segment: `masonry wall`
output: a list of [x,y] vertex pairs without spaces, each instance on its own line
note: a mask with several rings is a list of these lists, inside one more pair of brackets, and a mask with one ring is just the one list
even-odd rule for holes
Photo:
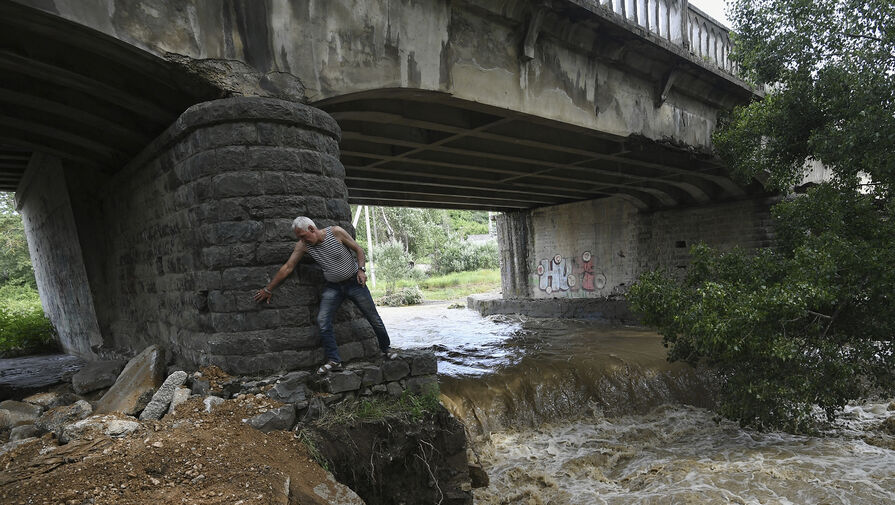
[[[93,295],[96,307],[91,307],[101,338],[101,354],[129,354],[155,342],[165,345],[185,365],[215,364],[234,374],[312,367],[324,360],[315,321],[323,278],[319,268],[306,260],[275,292],[271,304],[258,305],[252,297],[290,256],[296,241],[290,222],[298,215],[308,215],[320,226],[339,225],[351,231],[343,167],[338,159],[339,126],[321,110],[291,102],[259,98],[229,98],[192,106],[164,133],[127,166],[90,195],[76,183],[75,218],[64,234],[56,236],[34,229],[39,241],[79,243],[71,234],[80,235],[84,250],[71,255],[91,259],[81,280],[63,268],[58,275],[60,282],[78,284]],[[378,354],[375,336],[357,308],[346,302],[336,317],[335,332],[343,360]],[[47,258],[38,268],[45,272],[58,271],[60,258]],[[71,310],[56,318],[57,326],[82,317]],[[82,346],[83,336],[71,334],[72,346]]]
[[[505,298],[605,298],[624,294],[641,273],[658,268],[683,273],[689,263],[689,248],[699,242],[721,249],[729,249],[735,246],[750,248],[770,246],[773,239],[769,209],[775,199],[763,197],[685,209],[675,209],[644,213],[620,198],[609,198],[541,208],[498,221]],[[518,223],[530,222],[527,254],[521,252]],[[510,264],[508,260],[519,263],[524,255],[527,272],[527,283],[511,278],[526,269]]]

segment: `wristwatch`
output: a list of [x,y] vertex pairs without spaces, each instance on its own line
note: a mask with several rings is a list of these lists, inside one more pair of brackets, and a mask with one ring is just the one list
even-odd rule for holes
[[366,272],[366,268],[364,266],[360,266],[358,267],[360,271]]

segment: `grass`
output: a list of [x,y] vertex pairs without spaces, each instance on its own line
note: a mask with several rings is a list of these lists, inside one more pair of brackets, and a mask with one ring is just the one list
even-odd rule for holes
[[[413,280],[405,280],[397,282],[397,288],[418,285],[422,291],[425,300],[450,300],[467,296],[471,294],[493,291],[500,289],[500,270],[482,270],[450,273],[445,275],[429,277],[419,281]],[[385,283],[380,280],[375,289],[370,289],[375,300],[385,294]]]
[[313,423],[325,427],[339,425],[345,426],[357,422],[372,422],[393,419],[398,419],[410,422],[416,422],[422,419],[429,413],[437,411],[440,406],[439,394],[436,387],[423,394],[413,394],[406,391],[398,398],[367,398],[350,402],[343,402],[328,410]]

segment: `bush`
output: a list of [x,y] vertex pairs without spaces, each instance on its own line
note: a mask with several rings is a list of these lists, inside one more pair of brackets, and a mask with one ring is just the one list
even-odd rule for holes
[[459,272],[488,269],[495,269],[499,267],[499,258],[497,244],[493,241],[478,245],[465,242],[453,242],[443,245],[433,264],[432,271],[437,274],[446,274],[454,272]]
[[44,352],[56,349],[55,331],[52,325],[45,315],[38,301],[4,300],[0,305],[0,354],[22,354]]
[[386,293],[390,293],[394,292],[397,282],[407,278],[411,275],[411,266],[412,258],[404,249],[402,243],[395,241],[391,241],[376,247],[375,262],[376,273],[386,282]]
[[423,296],[422,292],[418,286],[400,288],[401,289],[391,293],[387,293],[378,300],[378,304],[386,306],[402,306],[419,304],[423,302]]

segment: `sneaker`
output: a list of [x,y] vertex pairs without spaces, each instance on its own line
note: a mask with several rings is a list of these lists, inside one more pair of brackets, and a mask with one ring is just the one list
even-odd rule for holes
[[338,371],[342,370],[342,366],[341,362],[337,362],[332,360],[330,360],[320,367],[317,371],[318,374],[322,375],[328,372],[333,371]]
[[394,360],[398,358],[399,357],[398,353],[394,350],[387,350],[389,351],[384,351],[382,354],[382,359],[385,360]]

